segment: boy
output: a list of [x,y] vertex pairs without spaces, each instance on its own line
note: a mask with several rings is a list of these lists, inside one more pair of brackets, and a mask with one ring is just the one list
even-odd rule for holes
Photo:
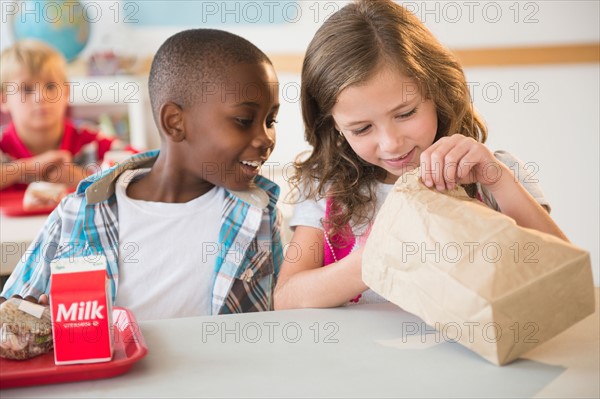
[[10,114],[11,122],[3,131],[0,140],[0,190],[24,189],[27,183],[34,181],[49,181],[55,183],[63,183],[73,187],[82,179],[94,172],[94,168],[85,168],[91,164],[97,167],[108,150],[123,149],[123,143],[110,138],[103,137],[96,132],[77,127],[65,116],[69,102],[69,88],[66,77],[66,64],[61,54],[42,42],[34,40],[22,40],[2,52],[0,61],[1,65],[2,96],[1,105],[2,111]]
[[279,106],[277,77],[268,57],[244,38],[219,30],[196,29],[181,32],[168,39],[159,49],[153,61],[149,79],[149,91],[154,118],[161,134],[161,150],[137,155],[117,167],[84,180],[73,195],[66,198],[50,217],[44,229],[29,250],[30,255],[11,275],[1,296],[5,298],[14,295],[37,298],[49,290],[49,264],[53,258],[85,255],[106,257],[115,305],[130,308],[139,320],[269,310],[273,308],[272,294],[282,255],[276,207],[280,187],[257,174],[275,145],[274,125]]

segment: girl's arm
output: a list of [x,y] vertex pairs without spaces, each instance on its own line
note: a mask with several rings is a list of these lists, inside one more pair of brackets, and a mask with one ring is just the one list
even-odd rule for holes
[[274,298],[274,310],[312,307],[319,308],[340,306],[368,288],[362,281],[361,268],[362,248],[358,248],[339,262],[323,267],[323,231],[314,227],[298,226],[295,230],[284,259],[275,289]]
[[509,168],[497,160],[487,147],[471,138],[456,134],[451,136],[442,138],[433,144],[421,154],[421,176],[425,184],[429,187],[434,187],[440,191],[451,189],[457,184],[467,184],[479,182],[492,194],[503,213],[514,219],[519,226],[535,229],[558,237],[567,240],[565,235],[550,217],[546,211],[526,190],[515,177]]
[[498,162],[498,167],[501,172],[496,182],[485,186],[496,201],[502,212],[516,221],[519,226],[533,229],[554,235],[568,242],[568,239],[546,211],[519,182],[510,169],[502,163]]

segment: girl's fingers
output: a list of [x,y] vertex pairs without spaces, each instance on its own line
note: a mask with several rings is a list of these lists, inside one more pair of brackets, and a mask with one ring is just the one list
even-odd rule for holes
[[[435,186],[437,190],[442,191],[453,186],[453,181],[447,179],[446,170],[448,167],[447,163],[451,162],[455,158],[459,159],[461,153],[463,152],[461,143],[466,137],[456,135],[455,136],[445,137],[439,140],[427,149],[423,153],[421,158],[425,160],[425,169],[424,182],[429,187]],[[456,167],[451,165],[449,172],[452,180],[454,178]],[[455,149],[457,149],[456,154],[455,152],[449,160],[448,155]]]
[[482,175],[482,170],[490,163],[496,163],[494,156],[484,145],[471,138],[457,134],[452,136],[442,138],[421,153],[421,173],[424,183],[429,187],[434,187],[438,190],[452,189],[458,184],[467,184],[477,182],[484,184],[490,179]]
[[464,160],[469,154],[469,145],[465,142],[461,142],[450,150],[445,156],[444,163],[444,170],[443,168],[445,182],[448,189],[453,189],[456,185],[460,183],[460,179],[462,175],[463,164]]
[[442,191],[446,189],[445,181],[443,176],[444,162],[444,153],[441,151],[444,149],[439,149],[431,155],[431,165],[433,169],[431,175],[433,179],[433,183],[438,191]]
[[482,143],[477,143],[471,147],[469,151],[461,161],[458,176],[459,183],[464,184],[478,182],[483,184],[487,184],[488,178],[487,176],[489,167],[492,167],[492,171],[496,170],[495,166],[497,162],[493,154]]
[[421,154],[421,174],[424,182],[427,187],[431,187],[435,186],[438,187],[443,178],[441,174],[440,155],[440,149],[443,148],[445,142],[444,137],[432,145]]
[[467,143],[463,148],[464,152],[458,161],[455,178],[456,184],[469,184],[478,181],[476,174],[476,170],[480,164],[481,156],[479,149],[480,143]]
[[431,171],[429,154],[425,151],[421,154],[420,159],[420,166],[421,178],[423,182],[427,187],[431,187],[433,185],[431,177],[430,178],[429,173],[430,169]]

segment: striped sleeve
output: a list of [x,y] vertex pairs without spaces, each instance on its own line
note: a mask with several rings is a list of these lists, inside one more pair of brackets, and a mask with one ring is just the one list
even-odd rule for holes
[[59,249],[61,238],[62,223],[61,214],[62,210],[60,206],[52,212],[48,218],[44,226],[21,259],[7,281],[0,296],[8,298],[14,295],[39,297],[40,294],[49,294],[50,267],[50,263]]
[[282,217],[281,213],[278,208],[275,208],[271,214],[271,220],[270,222],[272,230],[272,235],[271,239],[274,269],[275,281],[278,277],[281,265],[283,261],[283,251],[281,237],[281,223]]

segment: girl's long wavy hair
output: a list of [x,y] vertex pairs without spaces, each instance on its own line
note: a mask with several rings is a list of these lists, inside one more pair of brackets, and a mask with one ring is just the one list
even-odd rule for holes
[[[374,184],[386,176],[386,171],[359,158],[336,130],[331,112],[340,93],[347,87],[367,82],[380,66],[386,64],[393,66],[416,82],[424,98],[433,100],[437,110],[438,128],[435,139],[459,133],[483,143],[487,136],[487,130],[482,120],[473,109],[468,88],[462,68],[454,56],[440,44],[418,18],[396,3],[386,0],[358,0],[335,13],[320,27],[308,47],[302,68],[301,100],[306,139],[313,150],[296,161],[290,182],[296,193],[302,187],[307,198],[319,199],[325,197],[331,198],[333,205],[328,220],[323,222],[329,235],[340,233],[345,225],[351,221],[358,225],[367,223],[373,218],[375,197]],[[472,197],[476,191],[473,184],[466,189]]]

